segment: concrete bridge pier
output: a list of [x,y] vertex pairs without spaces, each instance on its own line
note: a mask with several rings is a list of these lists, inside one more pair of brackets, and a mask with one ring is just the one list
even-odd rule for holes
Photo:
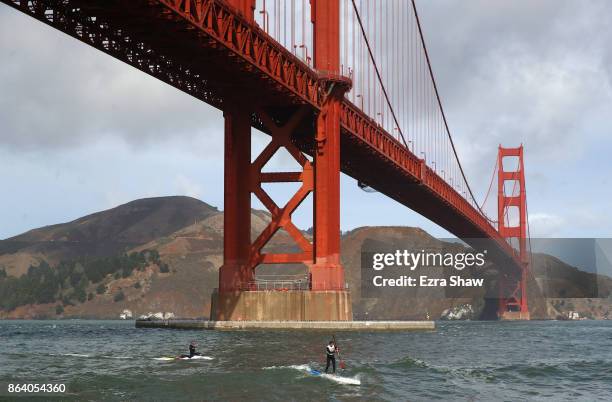
[[352,321],[352,310],[350,293],[346,291],[312,291],[290,290],[288,291],[253,291],[214,293],[212,297],[211,314],[211,321]]

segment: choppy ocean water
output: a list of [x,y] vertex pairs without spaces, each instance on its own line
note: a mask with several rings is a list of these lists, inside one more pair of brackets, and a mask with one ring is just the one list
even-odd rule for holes
[[[598,321],[563,322],[552,321],[514,322],[441,322],[435,332],[391,333],[335,333],[347,368],[339,374],[362,381],[360,386],[339,384],[327,378],[308,375],[307,369],[324,369],[324,347],[332,334],[328,332],[233,332],[136,329],[132,321],[0,321],[0,383],[4,388],[10,383],[64,383],[67,389],[61,400],[393,400],[425,401],[430,400],[511,401],[526,400],[575,401],[612,400],[612,322]],[[185,353],[190,341],[197,341],[200,352],[213,360],[162,360],[158,358]],[[5,390],[0,390],[0,399],[10,398]]]

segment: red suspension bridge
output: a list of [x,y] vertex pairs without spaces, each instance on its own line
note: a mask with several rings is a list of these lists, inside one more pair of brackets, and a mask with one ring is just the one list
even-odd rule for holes
[[[489,218],[485,212],[488,193],[482,205],[477,202],[463,170],[445,117],[414,1],[387,0],[0,0],[4,3],[47,24],[225,112],[225,190],[224,255],[215,310],[218,319],[250,318],[249,313],[234,314],[246,285],[253,282],[255,269],[259,264],[304,263],[310,269],[309,298],[321,293],[320,301],[310,301],[313,311],[320,311],[333,302],[339,310],[333,313],[313,313],[309,318],[350,319],[351,311],[340,259],[339,182],[341,171],[421,214],[473,246],[487,246],[489,258],[510,269],[499,278],[499,316],[510,318],[529,318],[526,283],[530,260],[523,148],[499,148],[495,172],[498,177],[497,217]],[[251,193],[255,195],[273,215],[270,225],[252,242],[250,236]],[[292,222],[292,214],[311,192],[313,196],[313,240],[308,239]],[[281,147],[286,149],[302,168],[298,172],[267,173],[263,168]],[[286,205],[277,205],[261,185],[273,182],[299,182],[299,189]],[[278,230],[285,230],[302,250],[297,253],[269,254],[262,250]],[[271,143],[251,161],[251,127],[271,135]],[[517,168],[507,171],[506,157],[516,158]]]

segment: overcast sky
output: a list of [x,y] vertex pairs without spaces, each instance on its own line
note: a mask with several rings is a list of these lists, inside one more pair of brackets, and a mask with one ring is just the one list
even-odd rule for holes
[[[609,177],[612,165],[612,86],[612,27],[608,20],[612,12],[612,1],[591,1],[439,0],[435,2],[417,1],[434,70],[452,132],[471,185],[480,198],[487,189],[498,145],[515,146],[525,144],[528,202],[533,236],[584,237],[609,237],[612,233],[611,192]],[[0,204],[0,238],[6,238],[40,226],[63,222],[142,197],[169,195],[189,195],[223,208],[223,120],[220,112],[120,62],[6,6],[0,5]],[[361,192],[352,178],[342,177],[342,226],[344,230],[364,225],[399,225],[420,226],[440,237],[448,233],[382,195]],[[295,217],[302,228],[311,226],[307,207]],[[262,148],[266,137],[255,135],[255,148]],[[276,167],[282,167],[287,160],[279,157]]]

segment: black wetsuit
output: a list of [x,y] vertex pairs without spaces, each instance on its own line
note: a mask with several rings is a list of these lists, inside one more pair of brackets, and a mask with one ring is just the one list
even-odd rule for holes
[[333,373],[337,372],[336,371],[336,362],[335,357],[336,349],[335,345],[328,345],[325,350],[327,359],[326,360],[326,365],[325,372],[327,373],[331,362],[333,369]]
[[200,353],[197,353],[194,345],[190,345],[189,348],[189,355],[183,354],[180,355],[180,358],[192,358],[195,356],[200,356]]

